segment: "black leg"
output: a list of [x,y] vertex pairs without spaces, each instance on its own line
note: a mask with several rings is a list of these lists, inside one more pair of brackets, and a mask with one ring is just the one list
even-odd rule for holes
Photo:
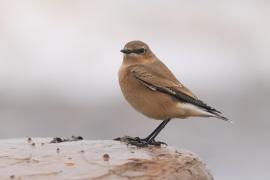
[[145,140],[149,143],[154,142],[156,137],[161,131],[168,123],[171,119],[170,118],[166,120],[165,120],[151,133]]
[[168,119],[163,121],[150,135],[143,139],[142,139],[138,137],[133,138],[135,137],[126,136],[122,138],[116,138],[115,140],[123,141],[128,143],[129,144],[134,145],[140,147],[144,147],[149,145],[160,146],[163,144],[167,145],[165,144],[167,143],[156,141],[154,140],[161,131],[168,123],[171,119],[170,118]]
[[162,129],[165,127],[163,127],[165,123],[166,126],[167,122],[166,121],[168,120],[164,120],[163,122],[162,120],[162,124],[161,122],[158,127],[149,135],[143,140],[149,141],[152,137],[153,136],[155,135],[156,138],[156,135],[155,134],[160,130],[158,129]]

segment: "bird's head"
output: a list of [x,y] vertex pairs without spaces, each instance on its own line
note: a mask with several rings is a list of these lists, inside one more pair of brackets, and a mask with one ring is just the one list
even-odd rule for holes
[[121,51],[123,54],[124,52],[124,60],[130,61],[134,61],[134,62],[138,61],[141,63],[148,62],[152,60],[154,58],[151,58],[156,56],[152,53],[152,52],[147,44],[141,41],[131,41],[127,43]]

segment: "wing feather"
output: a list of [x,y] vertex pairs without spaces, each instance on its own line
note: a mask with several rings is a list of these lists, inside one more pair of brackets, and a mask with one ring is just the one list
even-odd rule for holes
[[168,79],[167,79],[160,74],[155,74],[150,72],[147,68],[148,67],[141,66],[137,66],[133,68],[132,67],[131,71],[135,78],[148,88],[154,91],[158,91],[169,95],[174,97],[180,101],[185,103],[189,103],[197,106],[203,109],[208,112],[212,113],[218,116],[221,112],[213,108],[197,98],[195,95],[186,88],[179,82],[175,82]]

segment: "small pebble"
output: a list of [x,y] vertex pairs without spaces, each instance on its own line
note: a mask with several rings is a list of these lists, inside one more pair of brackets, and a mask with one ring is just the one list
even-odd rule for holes
[[28,143],[31,143],[32,142],[32,138],[30,137],[28,137],[27,140]]
[[71,136],[71,140],[69,141],[76,141],[83,140],[83,137],[81,136]]
[[60,148],[58,148],[56,150],[58,154],[60,152]]
[[42,142],[41,145],[42,146],[44,146],[46,144]]
[[103,157],[104,162],[105,161],[109,161],[110,157],[108,154],[104,154]]
[[14,179],[15,177],[15,175],[10,175],[10,179]]
[[58,137],[54,137],[53,140],[50,141],[50,143],[60,143],[64,141],[63,139]]
[[34,147],[36,144],[33,142],[31,145]]

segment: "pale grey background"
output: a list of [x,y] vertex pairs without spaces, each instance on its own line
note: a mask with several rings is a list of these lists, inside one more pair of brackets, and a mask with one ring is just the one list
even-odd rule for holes
[[117,72],[122,60],[122,55],[119,51],[127,41],[138,39],[147,42],[159,58],[163,60],[179,79],[204,101],[223,111],[234,123],[233,125],[214,119],[193,118],[185,120],[173,120],[159,137],[170,145],[180,148],[188,149],[200,155],[208,165],[217,180],[266,180],[270,179],[269,165],[270,157],[269,127],[270,123],[268,116],[269,108],[270,72],[270,2],[262,0],[252,1],[187,1],[129,0],[102,1],[40,0],[0,0],[0,138],[6,138],[36,136],[62,136],[81,135],[88,139],[109,139],[126,134],[136,136],[145,136],[157,126],[159,122],[151,120],[134,111],[123,98],[118,85]]

